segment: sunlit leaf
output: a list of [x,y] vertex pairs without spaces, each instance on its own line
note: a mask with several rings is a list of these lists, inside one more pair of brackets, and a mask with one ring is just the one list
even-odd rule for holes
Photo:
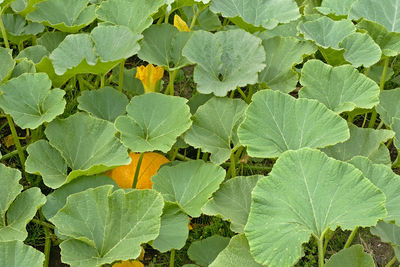
[[9,49],[5,49],[7,48],[0,47],[0,62],[2,62],[0,65],[0,84],[10,76],[15,65],[15,62],[12,57],[12,51]]
[[381,92],[379,97],[380,99],[379,105],[376,108],[377,112],[379,113],[380,117],[384,122],[384,123],[389,126],[393,123],[393,118],[400,118],[400,107],[398,101],[398,100],[400,96],[400,88],[389,90],[384,90]]
[[42,267],[44,262],[45,258],[44,254],[37,250],[32,247],[26,245],[20,241],[11,241],[7,242],[0,242],[0,266],[15,267],[27,266],[34,267]]
[[49,52],[44,46],[38,45],[34,46],[30,46],[21,51],[16,58],[17,59],[27,59],[31,60],[34,64],[38,64],[43,58],[43,57],[48,56],[51,54]]
[[9,40],[17,44],[18,44],[44,31],[44,27],[42,24],[33,22],[32,23],[28,23],[23,16],[9,13],[10,14],[2,14],[1,17]]
[[323,0],[320,7],[315,8],[320,12],[326,15],[331,14],[333,14],[337,16],[346,16],[349,14],[351,7],[357,0]]

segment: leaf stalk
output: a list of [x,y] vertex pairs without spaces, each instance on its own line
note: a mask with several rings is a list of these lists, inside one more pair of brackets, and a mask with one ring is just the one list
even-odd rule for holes
[[141,153],[140,154],[139,159],[136,167],[133,183],[132,188],[135,189],[137,185],[139,176],[139,173],[142,162],[144,154],[144,152],[143,152]]

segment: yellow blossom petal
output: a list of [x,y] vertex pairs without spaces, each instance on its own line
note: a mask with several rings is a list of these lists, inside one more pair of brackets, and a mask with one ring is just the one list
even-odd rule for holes
[[145,90],[145,93],[151,92],[155,92],[157,82],[162,79],[162,78],[164,74],[164,70],[162,67],[156,66],[156,67],[151,64],[146,65],[148,66],[141,66],[137,67],[137,71],[136,76],[137,79],[141,80]]
[[189,32],[190,30],[188,26],[184,20],[179,16],[175,14],[174,19],[174,25],[178,30],[182,32],[183,31]]
[[117,263],[112,266],[114,267],[144,267],[144,266],[141,262],[137,261],[122,261],[124,262]]

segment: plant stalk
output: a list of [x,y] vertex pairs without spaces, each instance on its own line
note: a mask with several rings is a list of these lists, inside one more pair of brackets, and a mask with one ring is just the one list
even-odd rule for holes
[[18,136],[14,123],[11,116],[9,115],[6,116],[9,125],[14,142],[16,147],[17,151],[22,167],[23,171],[25,168],[25,156],[20,142]]
[[2,35],[5,45],[6,48],[10,49],[10,47],[8,39],[4,25],[2,21],[2,18],[1,18],[4,11],[6,9],[8,5],[7,5],[1,9],[0,7],[0,26]]
[[318,261],[319,265],[317,266],[322,267],[324,266],[324,256],[323,239],[323,235],[320,240],[320,238],[315,238],[317,239],[318,249]]
[[141,153],[140,154],[139,159],[136,167],[133,183],[132,188],[135,189],[137,185],[139,176],[139,173],[142,162],[144,154],[144,152],[143,152]]
[[[45,235],[45,246],[44,248],[45,260],[43,264],[43,267],[47,267],[49,266],[51,247],[51,235],[50,231],[48,227],[42,224]],[[41,211],[39,211],[40,217],[42,219],[44,219],[44,217]]]
[[[15,151],[12,151],[4,155],[3,156],[1,159],[2,160],[6,160],[13,157],[14,156],[18,154],[18,150],[13,150]],[[21,147],[21,148],[24,152],[28,146],[28,145]]]
[[395,255],[385,266],[386,267],[390,267],[391,266],[396,262],[397,258]]
[[[382,74],[380,82],[380,87],[379,87],[381,91],[384,90],[384,86],[386,81],[386,77],[389,63],[389,58],[385,58],[383,71]],[[372,113],[370,121],[368,125],[368,128],[373,128],[375,124],[377,116],[377,113],[375,109],[374,109]]]
[[178,70],[178,69],[173,71],[169,71],[169,82],[167,87],[165,91],[165,94],[169,94],[168,93],[173,96],[174,94],[174,83]]
[[32,219],[31,221],[36,224],[46,227],[50,229],[55,229],[55,226],[49,223],[36,219]]
[[344,246],[344,249],[350,247],[351,244],[359,228],[358,225],[351,233],[346,242]]
[[193,17],[189,28],[191,31],[194,27],[197,20],[197,18],[200,12],[201,12],[200,8],[197,8],[197,11],[195,11],[195,6],[192,6],[194,16],[193,14]]
[[125,59],[121,62],[120,68],[119,79],[119,81],[118,88],[121,93],[123,89],[124,76],[124,73]]
[[175,257],[175,249],[172,249],[170,255],[170,260],[169,267],[174,267]]

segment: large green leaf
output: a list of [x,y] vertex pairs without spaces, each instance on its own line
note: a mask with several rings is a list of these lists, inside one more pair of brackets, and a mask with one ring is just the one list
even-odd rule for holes
[[369,20],[374,21],[386,27],[389,32],[400,32],[400,18],[399,14],[400,10],[400,2],[397,0],[387,0],[383,1],[377,0],[359,0],[352,5],[351,11],[349,16],[351,19],[355,19],[364,18]]
[[[48,153],[51,155],[58,150],[71,170],[64,182],[68,182],[75,178],[80,176],[97,174],[105,171],[117,166],[129,164],[131,160],[126,150],[115,136],[116,130],[110,122],[92,117],[84,113],[76,113],[66,119],[58,119],[51,122],[46,129],[45,132],[51,146],[57,150],[49,151],[50,147],[45,145],[43,149],[34,149],[30,155],[33,161],[41,164],[31,166],[38,171],[42,169],[48,170],[43,165]],[[61,185],[59,180],[58,185]]]
[[165,0],[154,0],[150,1],[146,0],[108,0],[102,2],[100,6],[96,11],[97,18],[104,21],[117,25],[123,25],[129,27],[133,32],[137,33],[141,33],[152,24],[153,20],[151,15],[157,12],[160,7],[165,4]]
[[198,108],[198,109],[193,117],[193,125],[185,134],[184,139],[188,144],[196,148],[201,148],[203,152],[211,152],[211,162],[219,165],[226,161],[231,156],[232,144],[237,147],[238,143],[238,140],[236,132],[238,125],[242,122],[246,106],[247,106],[245,102],[239,99],[219,98],[214,97]]
[[12,54],[12,50],[1,47],[0,48],[0,62],[2,62],[0,65],[0,84],[10,76],[15,65],[15,61],[13,59]]
[[231,18],[238,17],[242,18],[245,22],[257,27],[261,27],[271,29],[280,23],[287,23],[300,17],[299,10],[295,1],[293,0],[283,0],[279,1],[269,0],[259,0],[251,2],[251,3],[246,0],[213,0],[210,7],[211,11],[215,13],[221,13],[222,16]]
[[0,242],[0,266],[15,267],[27,266],[34,267],[42,267],[45,259],[44,254],[37,250],[31,247],[26,245],[20,241],[11,241],[9,242]]
[[300,97],[315,99],[322,103],[330,109],[338,113],[346,111],[352,111],[355,107],[368,109],[373,107],[379,103],[379,95],[380,91],[378,86],[375,82],[359,72],[350,65],[346,65],[335,67],[325,64],[319,60],[308,60],[303,66],[301,74],[301,83],[303,86],[299,93]]
[[18,183],[21,178],[21,173],[15,169],[9,168],[2,164],[0,164],[0,244],[5,241],[21,240],[20,241],[25,240],[28,234],[25,228],[27,224],[35,215],[37,210],[46,202],[46,198],[41,192],[39,188],[31,188],[21,193],[23,187]]
[[382,242],[384,242],[388,243],[393,247],[395,254],[397,258],[400,258],[400,226],[390,223],[381,221],[375,226],[370,228],[371,233],[374,235],[379,236]]
[[163,213],[161,217],[161,224],[160,233],[158,237],[153,241],[152,246],[156,249],[163,253],[168,251],[172,249],[181,249],[185,244],[188,237],[189,228],[188,227],[189,219],[187,215],[179,209],[178,205],[166,202],[164,208]]
[[[254,94],[253,101],[249,106],[247,110],[244,122],[239,126],[238,133],[241,144],[247,146],[247,151],[250,156],[272,158],[277,157],[286,150],[293,150],[305,147],[318,148],[323,147],[347,140],[349,137],[349,132],[346,121],[322,104],[315,100],[303,99],[296,99],[289,95],[276,91],[264,90]],[[326,132],[324,129],[330,129]]]
[[229,220],[231,223],[231,230],[238,233],[243,233],[245,224],[247,223],[248,215],[250,211],[251,197],[251,193],[258,180],[264,176],[259,175],[253,175],[255,176],[236,177],[223,183],[213,196],[202,209],[203,213],[209,215],[220,215],[225,220]]
[[67,35],[66,33],[62,32],[46,32],[46,33],[41,36],[41,37],[37,39],[37,44],[45,47],[49,52],[50,53],[59,46],[60,43],[64,40]]
[[230,238],[219,236],[220,235],[215,235],[202,240],[195,241],[191,244],[187,252],[190,259],[194,261],[201,266],[208,266],[211,264],[221,251],[225,249],[229,243]]
[[259,83],[262,83],[266,87],[286,93],[293,91],[296,87],[298,81],[299,75],[293,68],[294,65],[302,63],[304,56],[312,54],[316,51],[316,47],[311,43],[307,41],[301,41],[293,37],[284,37],[276,36],[278,37],[269,38],[263,41],[262,43],[264,47],[266,55],[266,63],[267,67],[259,73]]
[[370,254],[366,253],[362,245],[355,245],[348,248],[342,250],[335,254],[326,262],[325,266],[328,267],[339,267],[337,266],[344,267],[375,267],[374,261]]
[[[375,163],[390,164],[390,157],[389,152],[385,146],[381,147],[381,144],[389,139],[394,137],[394,132],[389,130],[378,130],[372,129],[360,128],[354,125],[350,124],[349,126],[350,132],[350,137],[347,141],[331,146],[322,149],[322,151],[326,153],[329,156],[342,161],[347,161],[351,159],[356,156],[362,156],[367,157]],[[379,152],[379,156],[375,155]]]
[[89,0],[70,0],[66,1],[62,0],[46,0],[35,5],[35,10],[27,15],[27,19],[31,21],[41,23],[47,26],[49,26],[64,32],[75,33],[79,31],[82,28],[90,24],[95,18],[95,13],[96,5],[88,5]]
[[105,185],[113,185],[115,190],[120,189],[117,185],[114,180],[107,176],[101,175],[96,176],[83,176],[73,180],[69,183],[64,185],[48,195],[47,196],[47,202],[42,208],[43,215],[48,219],[49,219],[56,215],[59,210],[64,207],[67,202],[67,198],[71,195],[84,191],[90,188],[94,188]]
[[11,115],[14,119],[17,125],[24,129],[27,128],[35,129],[43,123],[46,122],[50,122],[58,116],[63,113],[66,102],[63,97],[66,92],[58,88],[51,90],[51,82],[48,76],[43,73],[26,73],[5,83],[0,86],[0,108],[4,110],[4,112]]
[[21,51],[16,58],[17,59],[26,59],[31,60],[34,64],[38,64],[43,58],[43,57],[51,55],[50,54],[50,53],[46,48],[46,47],[39,45],[35,45],[37,46],[30,46]]
[[78,107],[80,110],[84,110],[101,119],[107,120],[113,123],[117,117],[126,113],[126,107],[129,102],[128,98],[122,93],[118,91],[111,87],[105,87],[98,90],[92,91],[86,91],[82,92],[82,94],[77,100],[79,104]]
[[189,107],[186,104],[187,100],[180,97],[169,96],[157,93],[148,93],[133,98],[126,108],[128,115],[118,117],[115,122],[115,126],[121,133],[121,141],[132,150],[136,152],[142,152],[160,150],[165,153],[169,151],[176,140],[176,138],[190,128],[191,124]]
[[134,190],[127,192],[121,189],[112,192],[113,185],[105,185],[68,196],[66,205],[49,221],[55,224],[59,233],[68,238],[60,244],[62,261],[72,266],[87,267],[109,264],[117,260],[125,260],[137,258],[141,251],[140,245],[157,237],[160,229],[160,218],[164,204],[161,196],[152,190]]
[[215,259],[209,266],[212,267],[228,266],[233,267],[240,267],[244,266],[249,267],[260,267],[262,266],[255,261],[250,253],[250,249],[246,237],[243,234],[232,237],[228,245],[225,249],[221,251]]
[[166,166],[160,169],[157,174],[152,177],[153,184],[153,189],[161,193],[166,201],[177,203],[179,207],[189,215],[193,217],[199,217],[201,214],[201,209],[206,203],[211,196],[218,188],[220,184],[224,179],[225,175],[224,169],[211,163],[206,163],[203,161],[200,160],[196,161],[182,162],[172,166]]
[[351,230],[358,226],[364,227],[375,225],[378,220],[386,217],[385,202],[385,195],[363,176],[361,172],[353,166],[330,158],[318,150],[304,148],[296,151],[287,151],[277,160],[269,176],[260,179],[252,193],[252,202],[248,222],[245,228],[245,233],[248,238],[251,252],[258,263],[274,266],[292,266],[302,255],[302,244],[308,241],[311,235],[321,239],[328,229],[333,230],[340,226],[344,230]]
[[17,44],[18,44],[44,31],[45,27],[41,24],[33,22],[34,23],[28,23],[23,16],[9,13],[10,14],[3,14],[1,17],[9,40]]
[[383,54],[389,57],[395,56],[400,53],[400,33],[393,32],[389,32],[385,27],[375,22],[370,21],[366,20],[362,20],[361,22],[357,24],[357,28],[365,30],[368,32],[369,36],[371,36],[375,42],[379,45],[381,49]]
[[213,93],[217,96],[225,96],[228,91],[244,86],[257,83],[258,79],[258,73],[265,68],[265,52],[261,44],[262,40],[242,30],[234,30],[222,31],[215,34],[203,31],[195,31],[183,50],[183,55],[193,63],[197,64],[194,71],[194,80],[197,84],[197,90],[204,94]]
[[386,195],[386,208],[388,212],[387,217],[384,218],[385,221],[396,221],[396,223],[400,225],[400,196],[398,193],[400,189],[400,176],[394,173],[390,167],[380,164],[375,164],[367,158],[358,156],[349,161],[349,162],[357,168],[362,171],[363,175],[367,178]]
[[167,70],[172,71],[183,67],[191,63],[182,55],[182,50],[190,38],[191,34],[187,32],[180,32],[175,26],[168,24],[163,24],[161,25],[153,25],[143,33],[144,38],[141,44],[141,49],[138,54],[139,58],[152,64],[161,66]]
[[386,90],[385,90],[381,92],[379,97],[380,99],[379,104],[376,108],[376,109],[384,123],[389,126],[393,123],[393,118],[400,118],[400,106],[398,102],[398,99],[400,99],[400,88],[396,88],[398,89]]
[[351,10],[351,6],[358,0],[323,0],[320,7],[316,7],[317,10],[322,13],[326,15],[331,14],[333,14],[337,16],[347,16]]

